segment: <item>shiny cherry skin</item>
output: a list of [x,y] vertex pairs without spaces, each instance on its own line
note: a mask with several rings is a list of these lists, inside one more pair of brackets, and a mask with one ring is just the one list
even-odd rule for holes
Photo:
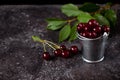
[[84,23],[79,23],[77,26],[77,31],[79,32],[83,31],[83,29],[85,25]]
[[109,33],[110,31],[110,27],[106,25],[103,25],[102,28],[103,31]]
[[42,55],[43,59],[48,60],[52,59],[51,58],[50,54],[48,53],[50,52],[44,52]]
[[78,47],[74,45],[75,46],[71,46],[70,49],[71,53],[76,54],[78,53]]
[[88,38],[97,38],[97,33],[93,32],[89,32],[88,34]]
[[62,53],[62,57],[65,58],[69,58],[70,56],[70,51],[68,50],[63,50]]
[[84,31],[89,31],[89,27],[87,26],[85,26],[84,29]]
[[54,50],[54,55],[57,56],[61,56],[62,52],[62,50],[61,49],[58,49]]
[[100,24],[94,19],[90,19],[88,22],[89,25],[92,26],[96,26]]
[[66,46],[65,45],[61,45],[60,48],[62,50],[66,50]]
[[93,28],[93,31],[96,33],[100,34],[102,30],[100,26],[97,26]]
[[85,31],[92,31],[92,30],[94,26],[92,26],[87,23],[85,25],[88,29]]
[[89,32],[85,31],[86,32],[81,32],[80,35],[87,38],[89,37]]

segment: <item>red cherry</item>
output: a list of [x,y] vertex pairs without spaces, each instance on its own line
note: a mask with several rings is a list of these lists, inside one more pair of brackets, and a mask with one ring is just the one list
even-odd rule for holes
[[90,26],[87,22],[85,25],[88,29],[88,31],[92,31],[93,27],[94,26]]
[[97,26],[93,28],[93,31],[96,33],[101,33],[102,30],[100,26]]
[[88,38],[91,38],[92,33],[90,31],[88,34]]
[[48,60],[52,59],[51,58],[50,54],[48,53],[50,52],[44,52],[42,55],[43,59]]
[[88,37],[91,38],[96,38],[97,36],[98,35],[94,32],[89,32]]
[[54,50],[55,57],[56,56],[61,56],[62,52],[62,50],[61,49],[58,49]]
[[60,49],[65,50],[66,50],[66,46],[64,45],[62,45],[61,44]]
[[76,46],[71,46],[70,49],[71,53],[76,54],[78,53],[78,47]]
[[86,23],[79,23],[78,26],[83,27],[84,27]]
[[84,29],[84,31],[89,31],[89,27],[87,26],[85,26]]
[[81,32],[80,35],[84,37],[88,38],[88,36],[89,36],[87,31],[83,32]]
[[83,29],[83,27],[78,26],[77,29],[78,32],[81,32]]
[[68,50],[63,50],[62,52],[62,56],[63,58],[67,58],[70,57],[70,51]]
[[84,23],[79,23],[77,26],[77,31],[79,32],[83,31],[83,29],[85,25]]
[[88,22],[88,24],[91,26],[95,26],[100,24],[94,19],[90,19]]
[[110,33],[110,27],[106,25],[103,25],[102,27],[103,31],[108,33],[109,31]]
[[82,35],[80,36],[83,36],[83,32],[82,32],[78,34]]
[[92,33],[92,38],[97,38],[97,33],[93,32]]

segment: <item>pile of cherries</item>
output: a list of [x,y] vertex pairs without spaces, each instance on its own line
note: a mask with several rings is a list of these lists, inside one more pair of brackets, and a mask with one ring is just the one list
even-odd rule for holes
[[[66,48],[66,46],[65,45],[61,45],[59,49],[54,50],[53,52],[55,56],[55,57],[59,57],[68,58],[72,55],[78,54],[78,47],[74,45],[69,48],[71,49]],[[42,55],[43,59],[47,60],[51,60],[52,57],[49,52],[44,52]]]
[[[77,32],[82,36],[86,38],[94,39],[95,38],[102,36],[104,32],[109,33],[110,31],[110,27],[106,25],[101,25],[94,19],[92,19],[87,22],[89,23],[79,23],[77,26]],[[55,57],[59,57],[68,58],[72,56],[70,55],[74,55],[78,53],[78,47],[74,45],[72,46],[68,49],[65,45],[62,45],[58,48],[54,49],[53,53]],[[52,57],[49,52],[45,51],[45,53],[44,51],[42,55],[43,59],[47,60],[51,60]],[[52,44],[54,44],[53,42]]]
[[87,22],[89,23],[79,23],[77,26],[77,30],[80,35],[86,38],[90,38],[91,39],[99,37],[102,35],[103,35],[104,31],[105,32],[109,33],[110,31],[110,27],[106,25],[101,25],[94,19],[92,19]]

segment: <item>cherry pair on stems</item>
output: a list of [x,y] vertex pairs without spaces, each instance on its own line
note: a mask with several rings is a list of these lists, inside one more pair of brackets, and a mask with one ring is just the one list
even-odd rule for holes
[[42,54],[42,58],[46,60],[51,60],[52,58],[52,57],[48,51],[47,52],[46,46],[48,46],[48,47],[53,49],[53,52],[52,52],[56,58],[57,57],[68,58],[78,53],[78,47],[75,45],[70,46],[69,50],[65,45],[60,45],[60,46],[52,42],[53,41],[44,40],[36,36],[32,36],[32,39],[37,42],[39,42],[43,44],[43,48],[44,52]]
[[[53,53],[56,57],[69,58],[69,57],[78,53],[78,47],[76,46],[75,45],[70,47],[70,49],[67,49],[65,45],[61,45],[60,48],[53,50]],[[50,56],[49,52],[44,52],[42,55],[43,59],[48,60],[52,59],[51,58],[51,54]]]

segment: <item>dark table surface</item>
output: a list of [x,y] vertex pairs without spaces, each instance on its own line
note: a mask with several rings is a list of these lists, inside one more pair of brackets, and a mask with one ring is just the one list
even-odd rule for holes
[[[109,37],[107,47],[105,51],[105,58],[102,62],[95,64],[89,64],[83,61],[81,57],[81,53],[72,57],[68,59],[60,58],[59,57],[55,59],[50,61],[46,61],[41,58],[41,55],[43,51],[43,46],[39,43],[35,43],[31,38],[32,35],[40,36],[41,38],[49,40],[57,43],[58,41],[58,33],[57,31],[53,31],[47,30],[46,29],[47,24],[45,20],[47,18],[54,17],[61,18],[66,16],[62,14],[60,10],[60,5],[41,5],[43,6],[35,5],[1,5],[0,8],[0,80],[120,80],[120,28],[120,21],[119,16],[120,18],[120,12],[119,7],[116,7],[117,13],[118,18],[116,28],[117,28],[114,34],[113,33],[111,37]],[[67,46],[73,45],[78,45],[80,49],[81,46],[78,39],[71,43],[69,42],[64,42],[60,44],[64,44]],[[49,49],[50,53],[52,56],[52,51],[53,50]]]

